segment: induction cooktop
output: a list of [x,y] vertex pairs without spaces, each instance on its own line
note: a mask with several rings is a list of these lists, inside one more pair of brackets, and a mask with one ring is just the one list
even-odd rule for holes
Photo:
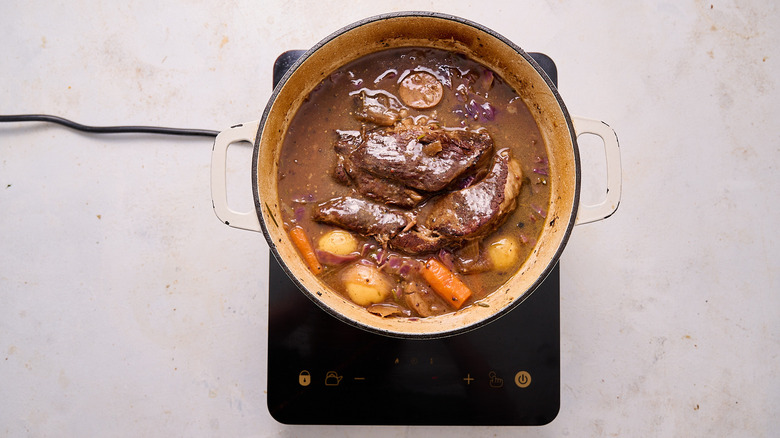
[[[343,323],[321,309],[304,295],[286,275],[274,256],[270,258],[267,403],[270,414],[282,424],[399,425],[545,425],[556,417],[560,404],[560,338],[559,265],[555,267],[544,281],[522,304],[496,321],[464,334],[435,340],[413,340],[392,338],[367,332]],[[274,65],[274,86],[304,51],[294,50],[280,54]],[[530,54],[557,86],[557,68],[549,57],[540,53]]]

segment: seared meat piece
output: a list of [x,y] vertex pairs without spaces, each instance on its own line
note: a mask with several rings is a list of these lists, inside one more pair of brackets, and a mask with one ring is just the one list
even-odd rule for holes
[[413,255],[435,252],[449,245],[450,241],[444,236],[419,224],[408,230],[403,231],[388,241],[391,248]]
[[380,178],[354,168],[351,162],[340,157],[336,169],[336,178],[341,182],[347,183],[351,181],[359,192],[370,199],[384,203],[407,208],[411,208],[417,205],[426,198],[418,192],[403,185],[386,179]]
[[393,210],[385,206],[361,199],[349,197],[338,197],[322,203],[314,208],[313,220],[333,225],[368,236],[372,236],[381,242],[385,242],[391,237],[396,235],[407,227],[412,221],[403,212]]
[[362,141],[362,136],[360,131],[354,131],[336,130],[338,137],[333,149],[336,151],[337,163],[335,167],[333,177],[339,182],[343,184],[350,184],[350,177],[348,174],[346,169],[347,163],[344,157],[355,149]]
[[344,130],[336,130],[338,138],[334,148],[339,157],[340,156],[350,153],[362,143],[362,135],[360,131]]
[[521,185],[522,171],[518,162],[512,158],[508,149],[502,149],[496,153],[495,160],[490,172],[483,180],[467,188],[449,193],[436,202],[426,219],[425,224],[428,228],[454,240],[471,240],[488,235],[502,223],[507,214],[514,210]]
[[362,137],[360,131],[337,131],[338,139],[334,147],[338,157],[333,176],[338,181],[343,184],[353,184],[360,193],[369,198],[387,204],[395,205],[411,209],[425,199],[421,194],[400,184],[374,176],[355,168],[349,160],[344,158],[362,143]]
[[373,236],[383,243],[387,242],[391,248],[410,254],[420,254],[434,252],[443,248],[458,249],[470,241],[484,237],[501,225],[506,217],[516,206],[516,198],[520,191],[522,171],[518,162],[512,158],[507,148],[498,151],[490,171],[486,177],[472,186],[443,195],[435,202],[419,224],[411,212],[405,212],[361,199],[346,197],[336,198],[316,206],[313,219],[368,236]]
[[357,96],[357,108],[355,115],[358,120],[384,126],[391,126],[406,115],[406,109],[400,101],[393,95],[383,90],[367,90],[363,89]]
[[390,180],[414,189],[429,192],[434,192],[444,189],[457,178],[480,164],[489,157],[492,149],[492,140],[486,131],[447,130],[426,125],[396,126],[389,128],[380,128],[368,132],[362,142],[344,157],[357,170],[367,172],[374,176]]
[[380,128],[363,135],[357,131],[338,131],[339,137],[334,147],[339,159],[333,176],[340,182],[346,184],[352,183],[360,193],[369,198],[384,203],[410,209],[429,197],[425,192],[437,192],[467,174],[472,175],[472,170],[478,169],[492,148],[492,141],[487,133],[459,130],[446,130],[429,126],[407,125],[398,125],[391,128]]
[[469,187],[449,193],[436,200],[423,222],[400,232],[388,242],[392,248],[411,254],[419,254],[437,251],[443,248],[455,249],[461,247],[469,241],[484,237],[501,225],[508,214],[514,210],[521,185],[522,171],[518,162],[512,159],[508,149],[503,149],[497,153],[490,172],[483,180]]

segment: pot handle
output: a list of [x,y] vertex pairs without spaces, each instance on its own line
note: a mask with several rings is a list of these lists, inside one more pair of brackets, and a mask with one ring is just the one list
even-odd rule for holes
[[615,131],[602,121],[578,117],[571,117],[577,138],[583,134],[593,134],[601,138],[604,144],[607,176],[606,198],[600,203],[592,205],[579,205],[575,226],[605,219],[613,214],[617,209],[621,199],[622,181],[619,144]]
[[262,231],[256,211],[240,212],[233,210],[228,206],[227,197],[226,171],[227,151],[231,144],[242,141],[253,143],[259,128],[259,120],[232,126],[227,130],[220,132],[214,142],[211,161],[211,192],[213,208],[218,218],[224,223],[232,227],[252,231]]

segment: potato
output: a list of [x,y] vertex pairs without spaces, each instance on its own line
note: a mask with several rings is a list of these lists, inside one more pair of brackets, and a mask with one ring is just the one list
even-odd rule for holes
[[338,255],[347,255],[356,251],[357,251],[358,243],[357,239],[350,233],[344,230],[336,229],[325,234],[318,240],[318,247],[323,250]]
[[360,264],[354,264],[344,269],[341,275],[341,278],[347,294],[352,301],[357,304],[363,306],[374,304],[384,301],[390,294],[392,287],[392,283],[376,268],[371,266]]
[[489,245],[487,249],[488,257],[492,263],[494,268],[498,270],[505,270],[513,267],[517,263],[519,256],[519,245],[516,239],[509,236],[505,236],[495,241]]

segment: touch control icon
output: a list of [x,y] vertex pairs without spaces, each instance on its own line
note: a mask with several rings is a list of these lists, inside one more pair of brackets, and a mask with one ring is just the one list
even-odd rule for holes
[[502,388],[504,383],[502,378],[498,377],[496,373],[492,370],[489,374],[489,386],[492,388]]
[[531,378],[530,374],[526,371],[519,371],[515,376],[514,380],[516,385],[521,388],[525,388],[529,386],[531,382]]

